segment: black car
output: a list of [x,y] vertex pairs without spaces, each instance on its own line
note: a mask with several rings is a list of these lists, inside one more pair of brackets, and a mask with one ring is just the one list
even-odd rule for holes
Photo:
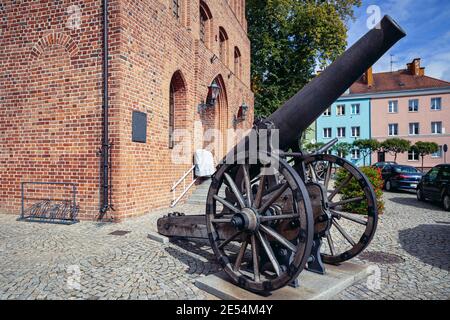
[[385,166],[390,165],[397,165],[397,163],[393,161],[386,161],[384,162],[378,162],[372,165],[372,166],[376,168],[383,169]]
[[443,164],[433,167],[427,174],[423,176],[418,186],[417,191],[417,200],[422,201],[429,200],[441,202],[443,206],[446,211],[450,211],[450,164]]
[[382,168],[381,173],[382,177],[384,181],[384,187],[386,191],[391,191],[395,189],[415,190],[420,182],[422,175],[422,173],[414,167],[410,166],[402,165],[396,165],[388,164]]

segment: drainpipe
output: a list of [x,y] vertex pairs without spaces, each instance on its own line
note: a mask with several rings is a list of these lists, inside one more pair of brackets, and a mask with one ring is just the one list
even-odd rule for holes
[[102,175],[101,179],[102,183],[102,202],[100,210],[100,220],[111,207],[110,203],[109,166],[109,153],[110,149],[109,136],[109,123],[108,114],[109,104],[108,97],[109,99],[108,86],[108,33],[109,29],[108,22],[108,0],[103,0],[103,71],[102,75],[103,81],[103,123],[102,146],[101,154],[102,158]]

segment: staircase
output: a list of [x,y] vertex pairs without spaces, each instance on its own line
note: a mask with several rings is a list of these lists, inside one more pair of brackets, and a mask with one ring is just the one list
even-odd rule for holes
[[196,188],[186,202],[187,204],[196,205],[206,205],[206,200],[211,181],[210,177],[209,179],[202,180],[201,183],[196,186]]

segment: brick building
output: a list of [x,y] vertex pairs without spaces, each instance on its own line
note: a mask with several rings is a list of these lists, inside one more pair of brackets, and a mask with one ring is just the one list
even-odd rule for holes
[[[108,14],[109,68],[108,85],[110,160],[110,197],[114,210],[108,212],[117,220],[146,213],[151,209],[169,206],[171,199],[170,188],[192,165],[192,154],[195,149],[208,145],[201,137],[208,129],[217,128],[223,133],[223,139],[213,138],[209,146],[218,160],[233,142],[227,140],[226,129],[249,128],[253,120],[253,95],[250,89],[250,51],[245,14],[245,0],[110,0]],[[97,219],[102,202],[101,148],[104,116],[102,111],[103,77],[103,23],[102,0],[23,0],[3,2],[0,8],[0,155],[0,213],[19,214],[21,201],[20,182],[27,181],[73,183],[76,187],[80,219]],[[132,141],[133,113],[138,118],[144,116],[146,133],[145,143]],[[220,86],[220,94],[214,105],[203,110],[197,106],[208,99],[208,87],[213,84]],[[249,113],[243,121],[234,120],[244,102],[249,108]],[[181,143],[188,149],[186,162],[176,162]],[[187,136],[179,137],[176,128],[187,131]]]

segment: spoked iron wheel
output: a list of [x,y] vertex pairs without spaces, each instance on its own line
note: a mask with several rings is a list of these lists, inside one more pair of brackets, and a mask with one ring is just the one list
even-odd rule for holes
[[324,181],[327,170],[327,168],[328,162],[323,161],[319,161],[314,164],[314,169],[317,180],[322,181]]
[[[225,164],[221,166],[212,179],[207,199],[206,220],[210,242],[218,261],[234,283],[248,290],[256,292],[267,292],[281,288],[297,278],[307,262],[311,250],[313,235],[313,222],[311,206],[305,185],[293,168],[284,161],[278,159],[269,165],[258,164]],[[220,237],[224,229],[233,230],[226,236]]]
[[[341,158],[331,155],[309,155],[303,159],[308,179],[312,182],[318,183],[323,186],[327,196],[328,207],[332,218],[330,229],[324,232],[324,244],[322,247],[322,257],[324,262],[334,264],[341,263],[354,257],[364,250],[369,244],[376,230],[378,215],[376,196],[373,187],[365,175],[356,167],[349,162]],[[315,169],[317,162],[325,163],[326,171],[324,175],[323,180],[318,178]]]

